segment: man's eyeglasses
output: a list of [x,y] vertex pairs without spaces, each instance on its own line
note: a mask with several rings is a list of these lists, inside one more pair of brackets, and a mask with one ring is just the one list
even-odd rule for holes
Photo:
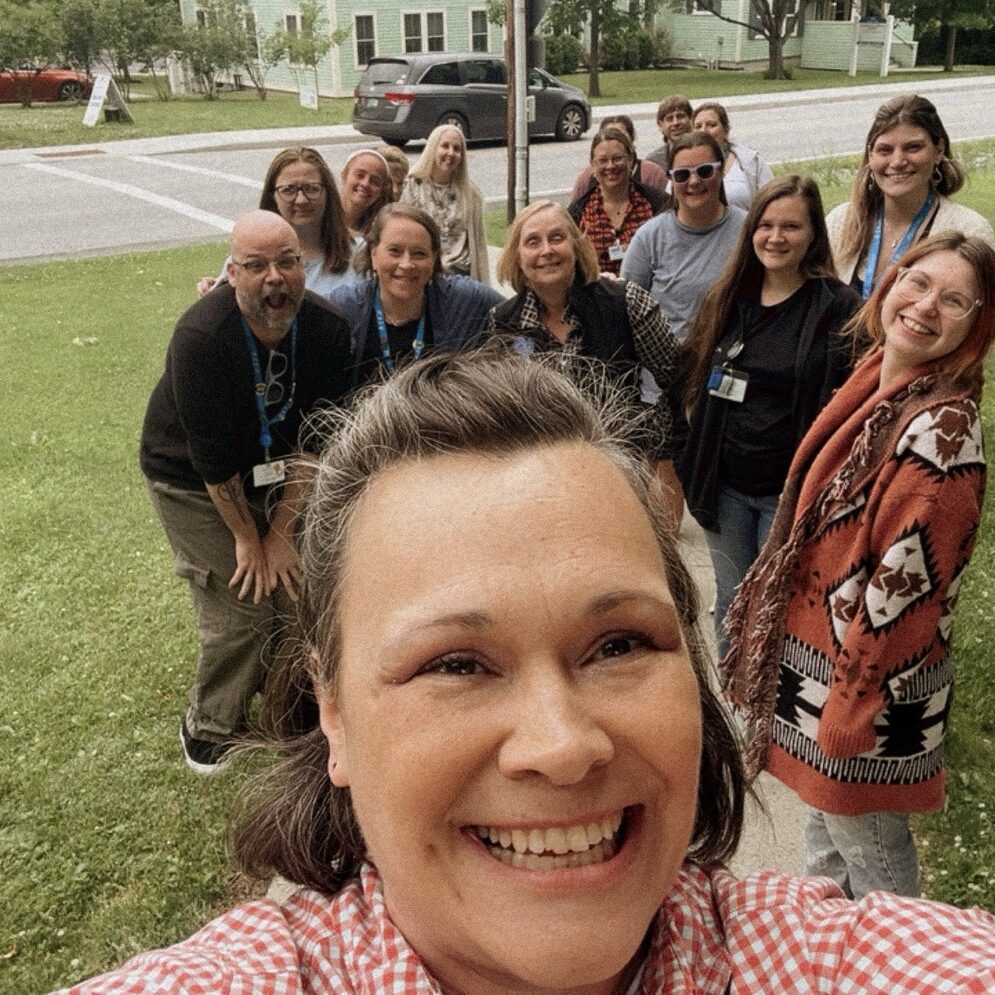
[[255,257],[242,261],[231,259],[233,264],[242,268],[252,276],[260,276],[266,273],[271,266],[275,266],[278,272],[284,276],[294,272],[300,264],[301,258],[300,254],[292,254],[288,253],[274,260]]
[[267,406],[279,404],[283,400],[284,394],[284,388],[280,379],[286,372],[288,364],[287,356],[283,353],[274,350],[270,352],[265,373],[265,402]]
[[321,196],[325,190],[325,185],[320,182],[310,182],[306,183],[280,185],[275,187],[275,193],[277,197],[286,202],[292,202],[297,196],[301,192],[307,200],[313,200]]
[[[895,284],[895,290],[912,303],[920,301],[933,291],[933,281],[927,273],[917,269],[900,267]],[[960,319],[968,316],[982,302],[957,291],[948,289],[939,293],[936,299],[936,305],[941,314],[951,319]]]
[[670,169],[668,174],[675,183],[682,184],[687,183],[690,179],[693,173],[703,180],[709,180],[723,164],[720,162],[709,162],[693,167],[683,167]]

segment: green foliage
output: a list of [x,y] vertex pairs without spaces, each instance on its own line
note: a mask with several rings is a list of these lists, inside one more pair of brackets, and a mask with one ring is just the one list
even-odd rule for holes
[[570,34],[561,34],[557,35],[544,35],[546,68],[551,73],[558,76],[563,74],[575,72],[580,64],[583,54],[583,48],[580,40]]
[[629,25],[620,30],[615,30],[610,33],[606,32],[601,44],[602,66],[607,71],[647,69],[669,57],[669,39],[663,30],[653,32],[641,26],[634,28]]
[[[93,45],[102,53],[100,60],[113,75],[126,98],[130,98],[131,66],[136,63],[148,69],[181,43],[182,32],[178,9],[167,0],[95,0],[91,35],[86,42],[77,41],[77,26],[70,23],[68,36],[78,48],[87,43]],[[78,29],[85,32],[87,23],[84,19]]]
[[205,0],[201,7],[204,13],[204,23],[183,26],[180,48],[195,78],[200,82],[205,98],[210,101],[216,98],[218,75],[244,65],[255,56],[257,43],[254,32],[250,32],[246,22],[247,7],[243,0]]
[[[58,21],[48,9],[37,3],[17,3],[10,0],[0,0],[0,24],[4,25],[0,33],[0,67],[18,68],[23,65],[44,66],[56,60],[61,49],[62,37]],[[32,102],[30,84],[19,88],[18,97],[23,108],[30,107]]]
[[317,93],[317,66],[333,45],[338,45],[349,35],[349,29],[338,29],[330,32],[323,5],[315,0],[298,0],[298,30],[292,33],[287,31],[285,24],[279,22],[274,29],[273,45],[282,45],[300,89],[303,85],[304,71],[309,71],[314,79],[314,88]]

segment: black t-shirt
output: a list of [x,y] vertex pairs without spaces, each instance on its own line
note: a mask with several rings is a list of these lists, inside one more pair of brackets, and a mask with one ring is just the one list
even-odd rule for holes
[[[413,359],[413,347],[420,318],[400,325],[395,325],[385,322],[390,353],[395,370]],[[377,379],[384,364],[375,314],[371,314],[370,323],[364,342],[358,382],[364,383]],[[429,311],[427,305],[424,309],[425,321],[424,342],[420,356],[426,355],[432,350],[433,338]]]
[[729,486],[749,496],[767,496],[777,494],[782,490],[796,446],[792,417],[798,348],[802,327],[811,302],[814,281],[808,281],[787,299],[771,307],[763,307],[756,298],[737,302],[737,313],[720,345],[725,349],[741,332],[744,344],[742,351],[730,362],[734,369],[748,375],[745,400],[741,403],[728,402],[719,467],[720,479]]
[[[251,468],[264,460],[255,390],[255,374],[232,287],[224,285],[195,303],[179,320],[167,351],[165,372],[150,397],[142,430],[140,462],[143,473],[150,479],[186,489],[205,490],[205,484],[219,484],[240,473],[247,492],[254,493]],[[325,301],[307,292],[298,313],[296,354],[291,358],[291,336],[289,331],[277,349],[288,358],[270,398],[282,392],[283,398],[267,407],[267,416],[273,418],[293,392],[293,400],[283,421],[271,427],[270,459],[277,459],[298,449],[302,422],[313,410],[341,401],[349,388],[350,336],[345,320]],[[255,340],[261,369],[266,370],[270,350]]]

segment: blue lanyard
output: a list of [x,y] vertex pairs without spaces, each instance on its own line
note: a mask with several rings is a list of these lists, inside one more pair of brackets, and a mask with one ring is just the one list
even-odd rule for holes
[[296,316],[291,327],[291,339],[290,362],[292,373],[291,387],[286,401],[274,417],[267,418],[265,397],[268,386],[264,378],[255,339],[245,319],[241,317],[241,324],[252,363],[255,382],[254,392],[260,427],[259,441],[264,453],[265,463],[270,461],[269,451],[272,444],[271,427],[283,421],[293,403],[296,386],[296,365],[297,321]]
[[[383,361],[388,373],[393,374],[395,370],[395,365],[391,355],[388,334],[381,301],[379,287],[375,291],[374,304],[374,311],[380,343]],[[423,304],[422,314],[419,319],[415,338],[412,344],[413,359],[418,360],[424,347],[425,317]]]
[[[865,300],[869,298],[874,288],[875,276],[879,258],[883,231],[883,205],[878,214],[868,251],[865,273],[862,285],[862,295]],[[891,260],[892,264],[899,259],[913,242],[919,229],[931,210],[934,202],[934,196],[931,190],[926,200],[915,216],[903,237],[892,254]]]

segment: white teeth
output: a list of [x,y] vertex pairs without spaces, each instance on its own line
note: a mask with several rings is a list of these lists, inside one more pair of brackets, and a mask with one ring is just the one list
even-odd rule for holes
[[[542,868],[549,868],[551,859],[570,861],[556,866],[576,866],[573,860],[607,848],[607,853],[597,859],[606,859],[614,853],[615,837],[622,823],[622,812],[595,822],[565,827],[552,827],[548,829],[512,829],[490,826],[479,826],[475,828],[477,835],[488,844],[488,848],[493,855],[513,855],[517,858],[542,858]],[[532,866],[514,862],[510,860],[504,860],[514,866]]]
[[540,855],[532,853],[524,854],[497,847],[489,848],[491,855],[503,863],[515,868],[539,871],[547,871],[584,866],[605,861],[611,858],[615,852],[614,844],[608,839],[582,853],[568,853],[561,855]]

